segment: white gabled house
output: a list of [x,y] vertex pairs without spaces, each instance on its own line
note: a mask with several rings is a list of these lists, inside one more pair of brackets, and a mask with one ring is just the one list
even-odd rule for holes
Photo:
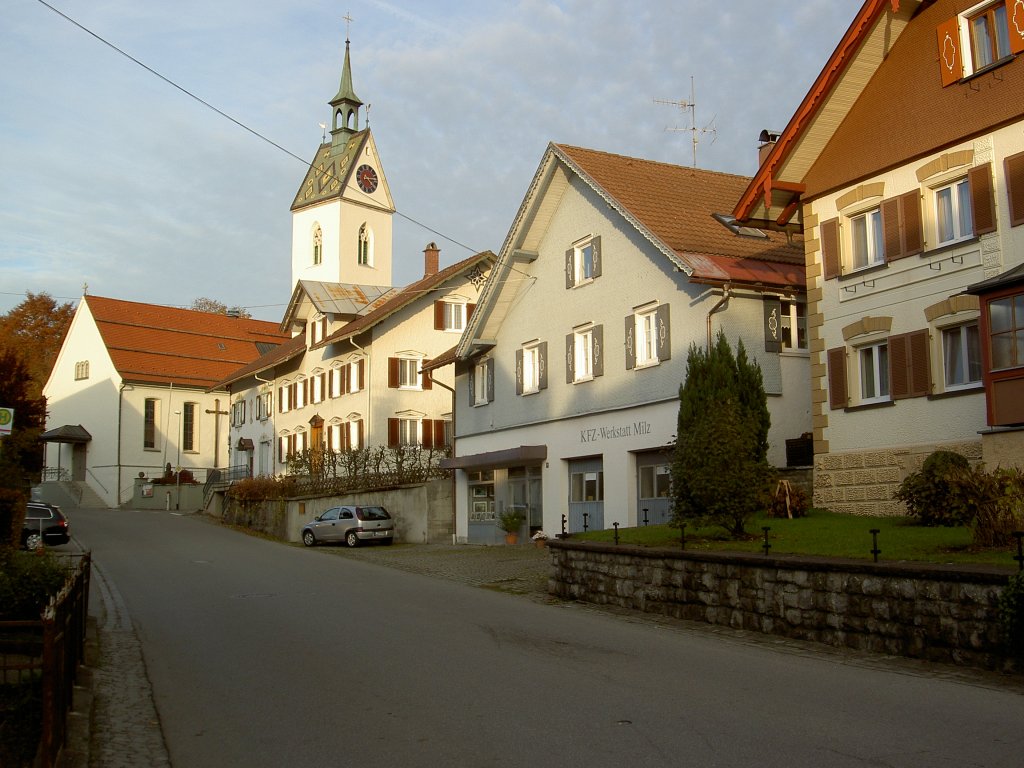
[[704,345],[721,328],[734,345],[739,338],[762,369],[772,418],[770,461],[786,465],[786,440],[799,440],[811,430],[802,249],[782,235],[737,228],[728,216],[747,178],[553,144],[548,146],[459,347],[427,365],[434,370],[456,363],[456,455],[446,464],[456,470],[457,537],[470,542],[497,542],[496,516],[512,508],[524,512],[523,533],[573,531],[665,521],[669,511],[669,469],[678,413],[678,397],[690,345]]
[[134,482],[140,473],[149,478],[160,477],[168,466],[188,469],[200,480],[208,470],[227,466],[228,392],[212,385],[231,371],[283,343],[288,337],[269,322],[86,295],[81,299],[43,392],[48,404],[46,441],[46,477],[67,479],[89,489],[93,502],[115,507],[132,501]]

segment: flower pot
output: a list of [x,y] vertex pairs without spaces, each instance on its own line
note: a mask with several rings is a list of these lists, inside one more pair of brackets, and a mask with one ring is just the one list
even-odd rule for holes
[[546,545],[546,540],[542,539],[535,539],[534,542],[534,546],[537,548],[544,548]]
[[512,532],[513,533],[505,532],[505,543],[509,545],[514,545],[518,543],[518,533]]

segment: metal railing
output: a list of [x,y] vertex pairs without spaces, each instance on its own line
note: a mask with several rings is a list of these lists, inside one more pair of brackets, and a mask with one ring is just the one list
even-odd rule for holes
[[67,556],[71,563],[65,585],[42,612],[39,620],[0,622],[0,685],[19,685],[38,686],[41,705],[41,725],[35,765],[50,767],[56,766],[66,740],[68,715],[78,668],[83,659],[91,568],[91,555],[87,552]]
[[212,495],[218,490],[223,490],[236,480],[251,478],[252,474],[247,465],[238,465],[224,469],[212,469],[208,471],[206,481],[204,486],[203,503],[204,508],[208,507]]

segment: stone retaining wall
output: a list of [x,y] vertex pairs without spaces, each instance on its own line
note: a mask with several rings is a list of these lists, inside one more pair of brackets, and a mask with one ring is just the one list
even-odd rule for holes
[[552,562],[549,592],[563,598],[624,607],[628,609],[873,652],[988,668],[1007,668],[1001,653],[1000,635],[995,621],[997,600],[1012,570],[986,569],[957,570],[950,567],[788,557],[765,557],[747,554],[677,551],[564,540],[549,541]]

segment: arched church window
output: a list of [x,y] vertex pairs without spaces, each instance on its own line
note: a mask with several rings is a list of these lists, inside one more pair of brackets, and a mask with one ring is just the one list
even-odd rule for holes
[[312,260],[314,265],[319,265],[322,261],[322,243],[323,237],[321,228],[318,224],[314,226],[313,237],[313,247]]
[[373,266],[373,232],[365,222],[359,229],[358,244],[358,265]]

